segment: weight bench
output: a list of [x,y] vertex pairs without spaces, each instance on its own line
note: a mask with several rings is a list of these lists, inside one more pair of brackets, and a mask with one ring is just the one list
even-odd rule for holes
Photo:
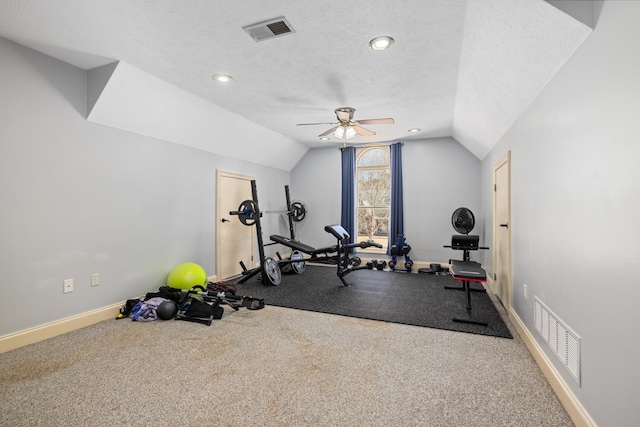
[[304,261],[312,261],[320,259],[319,255],[324,255],[321,259],[329,258],[329,255],[338,251],[338,247],[335,245],[317,249],[298,241],[284,236],[276,235],[271,235],[270,238],[272,241],[283,245],[306,254],[311,256],[311,258]]
[[[483,247],[479,246],[479,236],[475,235],[452,235],[451,245],[446,245],[442,247],[454,249],[455,250],[463,250],[463,262],[470,262],[470,251],[476,251],[480,249],[490,249],[487,247]],[[464,285],[460,286],[445,286],[445,289],[463,290],[466,292]],[[470,288],[470,291],[475,292],[486,292],[484,288],[479,289],[475,288]],[[450,265],[453,261],[449,260]]]
[[470,282],[486,282],[486,272],[479,263],[472,261],[465,261],[451,260],[450,273],[454,280],[462,281],[462,286],[465,291],[467,300],[466,303],[467,318],[461,318],[453,317],[454,322],[468,323],[480,325],[484,326],[488,326],[487,322],[482,321],[471,318],[471,293]]
[[382,248],[382,245],[370,240],[357,243],[343,243],[350,238],[349,233],[340,225],[329,225],[324,228],[326,232],[332,234],[337,240],[337,244],[336,246],[338,255],[337,274],[344,286],[350,286],[344,279],[344,276],[354,271],[365,269],[372,269],[374,265],[368,266],[360,266],[360,258],[356,257],[350,257],[349,252],[350,254],[351,249],[356,247],[365,248],[373,246],[378,248]]

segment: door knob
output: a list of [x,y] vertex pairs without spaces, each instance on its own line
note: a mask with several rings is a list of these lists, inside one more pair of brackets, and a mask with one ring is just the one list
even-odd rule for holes
[[221,222],[223,223],[227,222],[231,222],[225,218],[222,218]]
[[500,227],[503,227],[508,228],[508,223],[503,223],[505,224],[500,224]]

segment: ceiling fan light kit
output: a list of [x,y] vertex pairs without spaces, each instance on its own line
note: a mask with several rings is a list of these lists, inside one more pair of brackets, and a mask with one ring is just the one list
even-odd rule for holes
[[298,124],[298,126],[315,125],[336,125],[318,136],[321,140],[331,134],[338,139],[351,139],[358,135],[365,136],[374,136],[376,133],[368,129],[362,127],[361,124],[369,125],[374,124],[394,124],[395,122],[393,118],[385,118],[358,120],[353,120],[355,109],[351,107],[342,107],[336,109],[335,112],[338,122],[336,123],[308,123]]
[[356,130],[352,127],[347,125],[341,125],[335,130],[334,135],[336,137],[340,139],[350,139],[355,137],[357,133],[356,134]]

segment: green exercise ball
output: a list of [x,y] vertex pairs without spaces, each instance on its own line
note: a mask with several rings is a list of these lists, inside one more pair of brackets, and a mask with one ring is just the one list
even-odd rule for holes
[[167,278],[167,284],[169,287],[189,290],[195,286],[200,285],[206,285],[207,279],[206,271],[199,264],[188,262],[190,263],[184,263],[174,268],[169,274]]

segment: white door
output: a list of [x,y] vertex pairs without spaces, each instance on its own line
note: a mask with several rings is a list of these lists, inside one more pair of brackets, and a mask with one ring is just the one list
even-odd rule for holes
[[494,292],[498,297],[508,312],[511,306],[512,283],[511,276],[511,234],[510,211],[510,152],[507,152],[494,166],[494,258]]
[[236,215],[228,215],[232,211],[236,211],[243,201],[252,199],[251,186],[251,181],[254,177],[217,170],[217,177],[216,254],[216,273],[218,280],[226,279],[241,274],[242,270],[239,261],[243,262],[248,270],[255,266],[253,256],[255,252],[255,226],[244,226]]

